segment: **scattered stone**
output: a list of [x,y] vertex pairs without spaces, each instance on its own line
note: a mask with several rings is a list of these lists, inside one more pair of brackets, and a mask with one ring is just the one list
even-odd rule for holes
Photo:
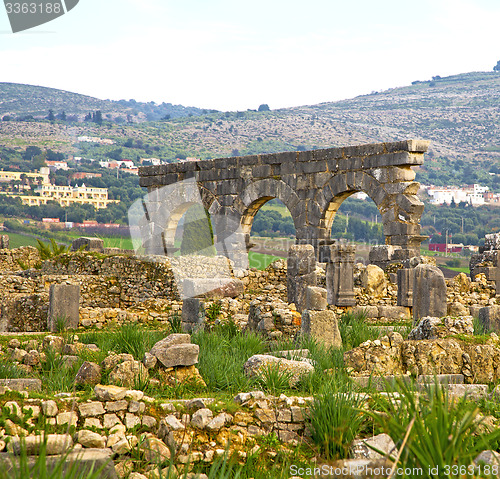
[[384,297],[387,293],[387,281],[383,269],[373,264],[368,264],[364,270],[361,275],[361,280],[362,284],[365,289],[367,294],[374,298],[380,298]]
[[138,382],[147,381],[149,377],[148,371],[140,361],[130,360],[132,361],[125,361],[117,365],[109,375],[108,379],[111,384],[119,385],[129,387],[133,387]]
[[203,408],[197,410],[192,416],[191,421],[191,425],[199,429],[204,429],[207,425],[213,418],[213,412],[209,409]]
[[75,441],[80,444],[84,447],[89,448],[97,448],[101,449],[106,447],[106,438],[97,433],[87,430],[81,430],[76,433],[75,437]]
[[[397,450],[396,445],[390,436],[384,433],[362,440],[356,440],[352,443],[351,450],[351,457],[354,459],[372,459],[370,460],[382,459],[385,455],[386,457],[397,455]],[[373,448],[382,451],[383,455],[372,449]]]
[[446,316],[441,318],[435,317],[425,317],[421,319],[416,328],[411,331],[408,336],[408,340],[422,340],[442,338],[455,334],[461,334],[472,335],[474,331],[473,324],[473,320],[472,316],[466,316],[457,318],[455,317]]
[[99,365],[93,362],[85,361],[81,366],[75,377],[75,383],[79,385],[94,385],[98,384],[101,380],[101,369]]
[[126,388],[113,385],[103,385],[99,384],[95,386],[94,391],[96,398],[100,401],[115,401],[120,400],[125,398],[128,392]]
[[262,377],[269,368],[275,368],[283,374],[289,375],[290,386],[293,386],[298,383],[302,376],[311,373],[314,369],[312,365],[306,362],[289,360],[267,355],[255,355],[248,359],[244,366],[245,374],[250,377],[258,376]]

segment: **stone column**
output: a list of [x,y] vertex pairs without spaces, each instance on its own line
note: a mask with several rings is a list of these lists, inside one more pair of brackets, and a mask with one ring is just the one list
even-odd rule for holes
[[412,307],[413,305],[413,269],[409,268],[402,268],[397,271],[397,285],[398,289],[397,296],[397,306]]
[[352,245],[327,245],[322,247],[320,257],[322,262],[326,262],[326,274],[327,300],[329,304],[340,306],[354,306],[356,302],[354,291],[354,263],[356,247]]
[[289,248],[287,263],[287,282],[288,302],[296,305],[297,310],[301,312],[305,307],[305,303],[307,286],[316,286],[317,280],[315,271],[316,267],[316,260],[314,246],[307,244],[305,245],[293,245]]
[[444,276],[441,270],[435,266],[427,264],[419,264],[413,271],[413,315],[415,324],[422,318],[427,316],[436,317],[442,317],[446,316],[447,312],[446,284]]

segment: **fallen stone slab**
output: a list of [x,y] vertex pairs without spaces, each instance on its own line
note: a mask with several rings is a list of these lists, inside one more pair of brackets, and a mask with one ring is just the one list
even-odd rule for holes
[[420,375],[417,382],[420,384],[464,384],[465,376],[462,374],[439,374],[437,375]]
[[36,436],[29,436],[22,438],[13,436],[7,446],[7,451],[12,454],[16,455],[20,455],[23,450],[29,456],[39,455],[43,446],[45,449],[45,454],[49,456],[54,455],[63,454],[69,451],[73,446],[73,442],[72,437],[68,434],[49,434],[45,436],[40,435]]
[[305,361],[296,361],[279,358],[273,356],[257,354],[248,359],[244,366],[245,374],[250,377],[265,375],[266,371],[271,368],[275,368],[279,371],[285,374],[290,374],[290,387],[298,383],[302,376],[311,373],[315,368],[309,363]]
[[0,387],[2,386],[10,389],[16,391],[41,391],[41,380],[39,379],[17,378],[19,379],[0,379]]
[[351,377],[351,379],[355,385],[361,388],[367,388],[369,387],[378,391],[397,391],[399,388],[399,384],[402,383],[410,385],[413,381],[413,378],[410,376],[398,375],[389,375],[385,376],[369,376]]
[[[54,471],[61,461],[64,461],[63,472],[64,477],[70,477],[72,472],[83,475],[99,471],[100,479],[118,479],[111,456],[112,452],[108,449],[89,449],[76,450],[64,455],[46,456],[45,461],[47,471],[51,472]],[[20,460],[18,456],[13,456],[8,453],[0,453],[0,466],[7,477],[19,477],[15,471],[19,471],[19,464]],[[29,472],[28,476],[21,476],[24,478],[39,478],[40,474],[36,456],[31,456],[27,458]]]
[[[397,455],[397,449],[395,444],[391,437],[387,434],[383,433],[369,438],[354,441],[351,446],[350,452],[353,459],[382,459],[384,456]],[[384,453],[383,455],[377,452],[372,447]]]
[[157,348],[154,353],[152,352],[162,364],[166,368],[177,366],[190,366],[194,365],[198,362],[199,346],[195,344],[176,344],[163,349]]

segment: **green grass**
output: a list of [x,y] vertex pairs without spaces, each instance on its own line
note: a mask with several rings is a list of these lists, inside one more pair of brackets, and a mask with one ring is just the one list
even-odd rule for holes
[[26,236],[16,233],[12,233],[8,232],[9,240],[9,245],[10,249],[18,248],[25,246],[30,246],[37,247],[37,239],[31,236]]
[[264,270],[268,265],[277,260],[284,259],[281,257],[275,256],[258,253],[250,251],[248,254],[249,262],[249,268],[256,268],[260,270]]

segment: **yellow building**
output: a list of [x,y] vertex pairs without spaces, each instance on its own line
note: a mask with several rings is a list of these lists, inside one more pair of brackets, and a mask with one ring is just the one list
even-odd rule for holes
[[84,183],[81,187],[62,186],[50,185],[43,185],[35,190],[40,196],[31,196],[9,195],[10,196],[17,196],[21,198],[23,204],[31,206],[39,206],[50,201],[57,201],[63,207],[75,204],[91,204],[97,209],[106,208],[108,204],[119,201],[108,199],[108,192],[107,188],[98,188],[86,187]]
[[20,181],[24,178],[29,179],[31,183],[46,185],[50,185],[50,181],[49,177],[50,171],[48,167],[42,167],[39,173],[31,173],[16,171],[0,171],[0,181],[5,183],[15,181]]

